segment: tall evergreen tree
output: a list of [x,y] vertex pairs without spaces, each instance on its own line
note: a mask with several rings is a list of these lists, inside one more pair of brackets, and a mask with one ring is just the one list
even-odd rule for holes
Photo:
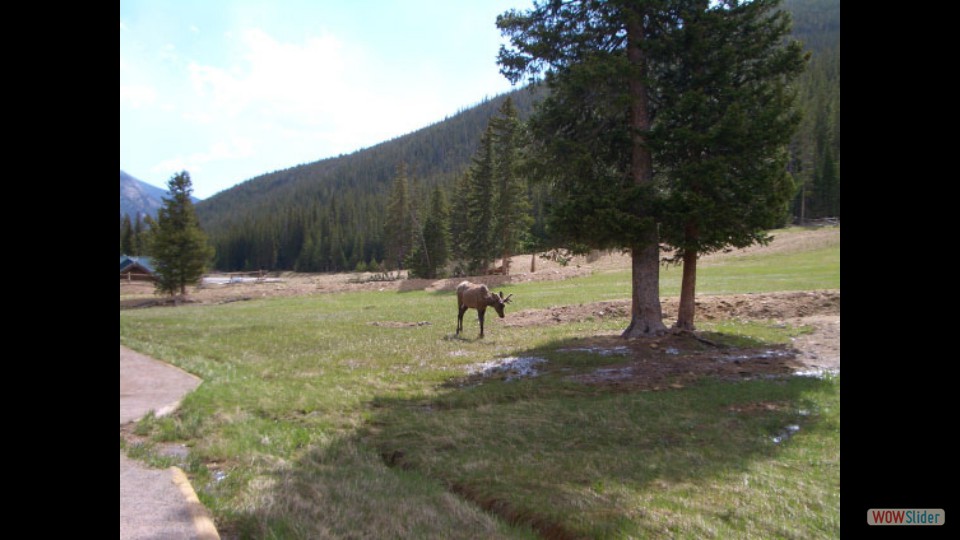
[[479,149],[473,159],[468,178],[470,182],[468,192],[459,196],[466,196],[467,221],[469,229],[466,245],[466,252],[469,270],[474,273],[486,273],[496,254],[494,231],[495,208],[494,189],[495,157],[493,128],[489,126],[481,138]]
[[163,198],[163,205],[159,210],[152,238],[151,254],[154,260],[156,278],[156,288],[158,292],[173,295],[178,294],[185,295],[187,285],[197,282],[202,276],[208,262],[213,257],[213,251],[199,225],[191,199],[192,183],[189,175],[185,170],[171,177],[168,183],[169,198]]
[[432,193],[426,218],[423,223],[422,241],[414,244],[414,250],[410,257],[409,268],[413,276],[431,279],[439,277],[449,258],[449,233],[450,211],[445,195],[440,187],[436,187]]
[[[804,67],[799,45],[781,46],[789,28],[789,19],[776,12],[778,1],[636,0],[584,1],[574,2],[538,1],[528,13],[510,11],[498,17],[498,27],[511,38],[511,47],[500,48],[501,71],[514,83],[526,74],[534,78],[543,72],[551,92],[530,121],[541,158],[539,167],[551,180],[553,191],[552,228],[568,240],[596,248],[623,247],[632,251],[632,317],[625,338],[664,333],[659,295],[659,235],[677,247],[688,271],[683,308],[692,308],[696,254],[765,239],[762,229],[782,218],[793,187],[785,172],[785,146],[798,120],[790,110],[792,99],[787,85]],[[693,311],[681,309],[679,327],[692,327]]]
[[545,72],[550,93],[530,123],[543,157],[541,170],[549,174],[555,198],[552,227],[567,239],[597,248],[628,247],[632,255],[632,302],[630,326],[622,333],[627,338],[665,333],[659,296],[659,239],[650,203],[654,177],[652,154],[647,139],[652,125],[657,59],[651,57],[651,43],[681,24],[674,17],[668,0],[620,1],[536,2],[529,12],[508,11],[497,18],[497,26],[510,38],[511,46],[501,48],[498,60],[503,74],[514,83],[528,74],[532,79]]
[[402,270],[406,258],[411,251],[414,235],[412,218],[411,220],[407,167],[405,163],[401,163],[397,167],[393,185],[387,207],[386,220],[384,227],[385,255],[387,267]]
[[465,262],[469,255],[468,241],[470,233],[469,210],[469,194],[472,185],[469,170],[459,176],[454,188],[453,204],[450,219],[450,248],[451,256],[458,261]]
[[782,223],[796,188],[787,173],[787,145],[801,119],[793,108],[794,94],[788,86],[803,71],[804,59],[800,43],[783,44],[790,31],[789,14],[777,10],[780,0],[683,1],[677,12],[684,24],[657,44],[668,61],[660,73],[659,113],[650,139],[657,164],[664,170],[662,210],[659,214],[661,239],[675,247],[674,257],[684,265],[677,329],[694,330],[696,267],[698,256],[729,247],[742,247],[769,240],[766,230]]
[[143,218],[143,227],[138,236],[138,240],[140,255],[151,255],[151,249],[153,237],[157,227],[156,220],[148,214]]
[[509,275],[510,259],[519,249],[521,241],[529,230],[532,221],[525,180],[520,175],[521,158],[520,149],[524,146],[522,126],[512,100],[509,96],[500,108],[498,116],[491,120],[496,146],[495,182],[496,190],[494,239],[503,262],[504,273]]

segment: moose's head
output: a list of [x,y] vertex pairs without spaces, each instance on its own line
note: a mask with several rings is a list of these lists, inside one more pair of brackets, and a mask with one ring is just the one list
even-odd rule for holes
[[494,295],[493,298],[497,301],[491,305],[496,311],[500,318],[505,318],[504,309],[507,303],[509,303],[512,296],[512,293],[505,297],[504,298],[503,293],[501,290],[498,295]]

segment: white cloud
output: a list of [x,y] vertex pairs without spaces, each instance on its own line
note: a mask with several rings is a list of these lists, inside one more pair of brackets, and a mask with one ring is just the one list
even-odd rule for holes
[[337,109],[336,98],[348,98],[349,92],[343,81],[345,63],[343,43],[331,36],[309,39],[302,43],[282,43],[258,28],[242,32],[240,40],[243,47],[240,65],[230,68],[192,63],[187,66],[193,89],[203,101],[205,110],[212,109],[227,116],[233,117],[241,114],[290,115],[305,119]]
[[[155,89],[149,85],[137,84],[127,84],[129,85],[120,84],[120,102],[121,106],[127,105],[133,108],[139,108],[151,105],[155,103],[157,99],[157,93]],[[124,65],[121,58],[121,70]]]
[[[383,53],[329,34],[292,43],[278,39],[257,28],[234,32],[232,40],[234,55],[217,64],[196,60],[186,63],[178,81],[165,85],[156,77],[156,90],[146,85],[125,85],[124,60],[121,56],[121,105],[148,106],[169,111],[153,118],[177,119],[188,134],[176,141],[178,149],[152,159],[151,173],[163,178],[183,169],[195,174],[195,189],[211,193],[259,173],[367,147],[420,128],[470,104],[451,91],[448,73],[429,62],[399,62]],[[168,53],[182,52],[181,59],[186,60],[186,49],[166,49]],[[175,111],[163,106],[170,103],[177,105]],[[459,86],[470,85],[468,80],[460,80]]]
[[160,50],[158,54],[158,58],[164,61],[175,62],[179,61],[179,56],[177,52],[177,47],[172,43],[166,43]]
[[185,170],[189,171],[193,174],[203,171],[205,164],[250,157],[253,153],[255,142],[245,137],[232,137],[228,140],[213,142],[206,152],[199,152],[184,156],[176,156],[162,161],[151,168],[151,172],[160,175],[166,174],[171,175],[178,171]]
[[383,55],[370,53],[361,46],[345,42],[333,35],[325,35],[294,43],[281,41],[259,29],[250,29],[238,33],[241,52],[236,63],[228,67],[191,63],[188,68],[191,85],[199,100],[186,116],[208,125],[234,121],[241,130],[255,124],[258,138],[266,130],[274,131],[278,137],[301,140],[295,145],[304,146],[315,140],[318,154],[349,152],[423,127],[429,122],[439,120],[465,103],[449,103],[450,98],[439,89],[449,85],[442,72],[429,64],[394,65]]
[[120,30],[123,31],[128,30],[128,28],[126,24],[122,21],[120,21]]

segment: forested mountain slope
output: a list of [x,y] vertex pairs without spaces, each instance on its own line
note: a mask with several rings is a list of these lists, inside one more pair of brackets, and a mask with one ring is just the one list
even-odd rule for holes
[[803,121],[791,147],[792,160],[791,171],[801,185],[791,211],[797,220],[824,217],[840,217],[840,0],[786,0],[783,6],[793,14],[793,34],[812,54],[811,61],[799,82],[799,104],[804,112]]

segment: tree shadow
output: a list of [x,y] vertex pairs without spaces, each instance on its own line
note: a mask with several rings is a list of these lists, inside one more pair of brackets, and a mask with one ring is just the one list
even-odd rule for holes
[[511,358],[543,358],[533,377],[520,378],[508,370],[447,380],[439,394],[428,399],[377,398],[358,440],[377,451],[388,466],[428,477],[507,521],[527,526],[550,538],[598,537],[662,533],[655,519],[636,515],[636,502],[689,485],[708,489],[750,469],[758,461],[775,459],[785,439],[797,432],[805,433],[822,428],[811,396],[832,392],[835,381],[792,376],[791,354],[784,348],[717,350],[692,340],[680,355],[652,349],[649,342],[626,342],[613,337],[608,343],[569,339],[532,349],[513,352]]

